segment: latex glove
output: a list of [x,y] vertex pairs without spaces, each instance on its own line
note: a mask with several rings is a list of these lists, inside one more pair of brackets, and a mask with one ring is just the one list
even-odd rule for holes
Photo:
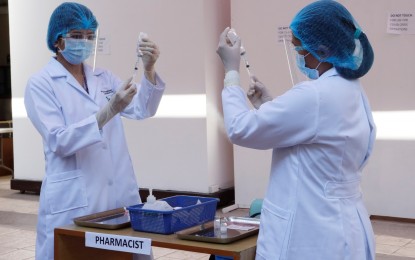
[[266,102],[272,101],[273,99],[268,90],[262,82],[258,81],[258,79],[254,76],[252,77],[251,78],[251,82],[249,88],[247,92],[247,96],[250,101],[255,108],[257,109],[263,104]]
[[240,51],[241,41],[239,37],[238,36],[234,44],[232,45],[227,36],[227,34],[230,29],[228,26],[221,34],[219,40],[218,46],[216,51],[217,53],[220,57],[224,65],[225,72],[232,70],[239,72],[240,62],[241,57],[240,56]]
[[113,95],[109,101],[96,115],[97,120],[99,128],[100,129],[111,119],[117,114],[126,108],[131,102],[133,98],[137,92],[137,89],[135,85],[131,84],[132,78],[132,77],[123,82],[121,86],[117,92]]
[[144,69],[144,71],[148,80],[150,80],[154,85],[155,83],[155,71],[154,67],[157,60],[160,54],[160,52],[158,46],[147,37],[143,37],[139,45],[139,49],[142,53],[143,54],[142,58]]

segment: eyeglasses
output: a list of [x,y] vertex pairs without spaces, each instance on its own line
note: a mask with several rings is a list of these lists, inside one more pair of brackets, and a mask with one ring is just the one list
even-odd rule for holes
[[294,48],[298,53],[298,51],[302,51],[306,49],[305,48],[301,46],[295,46]]
[[76,32],[72,33],[68,33],[63,37],[68,38],[76,39],[78,40],[83,39],[90,40],[92,41],[96,39],[96,35],[93,33],[89,33],[85,34]]
[[302,46],[297,46],[291,43],[291,48],[296,51],[298,51],[296,52],[302,51],[306,49]]

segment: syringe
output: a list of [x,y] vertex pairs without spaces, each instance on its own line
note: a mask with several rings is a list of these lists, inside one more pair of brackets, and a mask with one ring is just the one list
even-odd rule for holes
[[242,53],[241,52],[241,56],[245,64],[245,67],[246,69],[251,82],[253,82],[253,74],[251,73],[250,66],[247,59],[246,54],[246,52]]
[[[251,72],[249,62],[248,62],[245,48],[244,48],[241,43],[240,50],[240,54],[242,58],[244,63],[245,63],[245,67],[246,69],[251,82],[253,82],[253,75]],[[229,30],[227,36],[230,41],[232,44],[233,45],[236,41],[238,37],[238,36],[233,28]]]
[[136,75],[138,70],[139,63],[143,55],[140,49],[138,48],[141,46],[139,46],[142,41],[143,38],[147,38],[147,34],[143,32],[140,32],[137,43],[136,51],[137,55],[137,59],[134,67],[132,83],[133,81],[134,83]]

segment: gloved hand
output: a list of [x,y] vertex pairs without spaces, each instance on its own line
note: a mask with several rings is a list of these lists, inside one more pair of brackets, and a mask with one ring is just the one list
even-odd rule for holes
[[155,83],[155,71],[154,67],[157,60],[160,54],[160,52],[157,45],[153,42],[147,37],[143,37],[139,45],[139,49],[143,55],[142,58],[145,73],[149,81],[150,80],[154,85]]
[[100,129],[112,118],[117,114],[123,110],[129,105],[137,91],[136,85],[131,84],[132,77],[128,78],[121,86],[117,92],[113,95],[109,101],[101,110],[97,112],[96,116],[99,128]]
[[232,70],[239,72],[240,62],[241,57],[240,56],[240,51],[241,41],[239,37],[237,37],[235,43],[232,45],[230,41],[227,36],[228,32],[230,29],[228,26],[221,34],[219,40],[218,46],[216,51],[217,53],[220,57],[224,65],[225,72]]
[[251,79],[251,82],[249,88],[247,92],[247,96],[250,101],[255,108],[257,109],[264,103],[272,100],[273,99],[268,90],[262,82],[258,81],[258,80],[254,75]]

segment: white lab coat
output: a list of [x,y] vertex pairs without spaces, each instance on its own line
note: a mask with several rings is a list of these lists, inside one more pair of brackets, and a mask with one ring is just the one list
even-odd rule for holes
[[[28,116],[42,137],[43,141],[46,164],[46,173],[42,183],[38,216],[36,250],[36,259],[53,259],[54,231],[55,227],[73,224],[73,218],[84,215],[140,203],[139,190],[136,180],[131,159],[128,151],[121,118],[119,114],[110,120],[100,132],[95,114],[105,105],[120,85],[122,81],[106,70],[96,69],[94,73],[89,66],[85,66],[86,77],[89,89],[89,95],[75,79],[55,58],[51,58],[50,62],[38,73],[29,79],[25,93],[25,104]],[[157,85],[153,86],[144,76],[141,84],[138,88],[138,92],[129,106],[121,113],[123,117],[134,119],[142,119],[150,117],[155,114],[163,93],[165,85],[157,75]]]
[[[326,72],[317,80],[300,83],[282,95],[264,104],[257,110],[249,110],[243,90],[237,86],[226,87],[222,94],[226,130],[232,143],[242,146],[257,149],[273,149],[271,169],[268,186],[261,213],[261,221],[257,247],[256,260],[354,260],[375,259],[374,236],[368,214],[363,204],[360,188],[361,171],[371,152],[375,137],[375,127],[367,98],[358,80],[347,80],[338,75],[334,68]],[[254,171],[251,176],[255,178]]]

